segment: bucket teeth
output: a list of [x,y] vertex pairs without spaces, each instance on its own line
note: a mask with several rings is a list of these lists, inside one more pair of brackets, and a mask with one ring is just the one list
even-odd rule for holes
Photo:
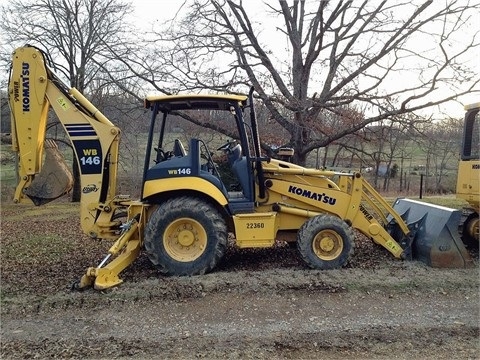
[[406,260],[413,260],[413,254],[412,247],[415,237],[417,231],[420,223],[422,219],[418,221],[408,223],[407,221],[409,212],[408,208],[404,212],[399,214],[401,218],[405,221],[410,232],[408,234],[404,234],[404,233],[393,217],[387,225],[387,230],[394,240],[398,242],[404,251],[403,254],[403,258]]

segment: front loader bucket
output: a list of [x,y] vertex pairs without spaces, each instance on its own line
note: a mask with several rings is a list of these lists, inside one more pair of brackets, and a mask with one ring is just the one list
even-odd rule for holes
[[409,228],[413,232],[412,253],[413,259],[421,261],[432,267],[441,268],[468,268],[474,266],[472,259],[465,247],[459,235],[458,230],[462,214],[461,210],[452,209],[441,206],[430,204],[408,199],[397,199],[393,207],[401,216]]
[[44,144],[45,154],[45,160],[40,173],[36,175],[29,187],[25,190],[25,194],[33,201],[35,205],[42,205],[51,201],[69,192],[73,186],[73,176],[61,153],[59,152],[57,144],[52,140],[47,139]]

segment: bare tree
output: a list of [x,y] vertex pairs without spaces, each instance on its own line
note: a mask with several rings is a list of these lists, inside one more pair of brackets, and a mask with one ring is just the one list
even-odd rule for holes
[[[77,88],[82,93],[88,92],[99,95],[103,95],[98,79],[105,80],[103,73],[111,60],[109,53],[113,50],[119,52],[128,47],[128,33],[133,31],[125,20],[126,16],[132,10],[131,5],[120,0],[48,0],[24,1],[20,0],[8,4],[1,9],[3,19],[0,25],[4,39],[10,49],[27,43],[38,47],[50,54],[55,64],[57,72],[61,73],[70,82],[70,86]],[[75,177],[75,184],[72,196],[72,201],[79,201],[80,195],[78,165],[74,162],[73,169]]]
[[[449,0],[440,3],[429,0],[403,1],[309,1],[247,2],[239,0],[189,0],[182,5],[186,15],[169,24],[169,28],[160,28],[150,39],[150,54],[134,53],[130,63],[136,74],[160,90],[158,79],[166,81],[173,93],[180,90],[201,91],[207,89],[219,91],[246,91],[246,86],[252,85],[275,121],[289,134],[284,144],[296,150],[296,162],[303,164],[309,152],[357,131],[369,124],[438,105],[474,91],[478,92],[479,77],[466,58],[479,48],[478,31],[465,38],[465,30],[472,24],[480,9],[479,1]],[[346,108],[363,115],[350,118],[348,127],[337,127],[333,133],[311,131],[313,122],[320,128],[330,114],[343,115]]]
[[125,17],[132,10],[131,5],[120,0],[39,0],[33,1],[21,0],[10,3],[2,8],[3,21],[0,26],[9,49],[26,44],[35,45],[48,52],[55,63],[57,71],[67,78],[71,86],[82,92],[86,91],[93,81],[98,78],[99,64],[106,60],[111,47],[118,48],[123,48],[126,41],[128,32],[132,31],[125,21]]
[[[454,191],[456,176],[450,176],[450,184],[446,184],[448,174],[450,169],[456,169],[458,165],[458,159],[462,135],[463,119],[449,118],[437,123],[433,126],[420,129],[422,136],[418,139],[419,145],[426,155],[425,178],[425,187],[427,191],[440,193],[450,191]],[[434,179],[434,184],[431,184],[429,177]]]

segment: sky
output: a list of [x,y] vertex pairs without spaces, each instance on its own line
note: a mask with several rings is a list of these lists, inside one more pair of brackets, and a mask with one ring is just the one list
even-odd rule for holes
[[[182,16],[182,11],[178,9],[183,5],[185,0],[162,0],[158,1],[150,0],[134,0],[133,3],[136,9],[134,16],[140,23],[145,25],[147,30],[150,29],[150,24],[157,21],[172,19],[175,15]],[[480,95],[466,95],[459,98],[457,102],[451,102],[442,106],[441,111],[453,117],[462,117],[464,112],[464,105],[480,102]],[[257,4],[263,0],[243,0],[246,7],[250,3]],[[398,78],[398,81],[405,83],[405,74],[402,74],[402,77]],[[420,48],[424,45],[423,44],[419,44]],[[480,53],[477,52],[480,58]]]
[[135,9],[135,13],[133,15],[134,21],[141,26],[142,24],[149,28],[151,23],[158,21],[171,19],[175,16],[182,4],[183,4],[184,0],[161,0],[157,1],[153,0],[132,0],[132,3]]
[[[156,23],[160,25],[162,21],[172,19],[175,15],[182,16],[182,10],[178,11],[184,2],[184,0],[132,0],[135,11],[132,15],[132,21],[135,26],[142,27],[147,31],[151,29],[152,24]],[[444,110],[443,111],[453,117],[460,117],[463,113],[463,105],[476,102],[480,102],[480,95],[471,95],[460,97],[458,102],[452,102],[447,105],[443,106]],[[244,0],[245,4],[253,3],[257,4],[262,0]],[[0,0],[0,5],[4,5],[12,0]]]

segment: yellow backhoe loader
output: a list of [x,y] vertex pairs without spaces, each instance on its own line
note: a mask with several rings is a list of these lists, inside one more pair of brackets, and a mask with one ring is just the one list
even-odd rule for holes
[[[246,95],[191,95],[147,96],[144,107],[151,110],[151,122],[146,148],[141,197],[137,200],[115,194],[121,130],[111,122],[78,91],[64,84],[48,66],[45,54],[37,48],[26,46],[13,52],[9,89],[14,147],[18,151],[20,180],[15,193],[14,202],[43,204],[70,190],[71,176],[62,174],[67,166],[58,166],[58,157],[46,156],[56,164],[42,164],[44,146],[52,150],[56,148],[49,142],[45,145],[47,114],[50,107],[54,110],[73,145],[81,176],[80,220],[83,231],[93,238],[108,239],[114,241],[107,255],[97,266],[89,268],[77,284],[78,289],[92,286],[98,290],[121,284],[120,273],[135,260],[142,249],[163,274],[179,276],[204,274],[214,269],[225,253],[229,233],[234,234],[236,245],[241,248],[273,247],[277,238],[296,243],[298,250],[307,265],[316,269],[333,269],[345,266],[354,250],[354,228],[400,259],[418,259],[432,266],[447,267],[469,267],[473,262],[454,229],[459,211],[398,199],[392,208],[359,173],[346,173],[305,168],[282,160],[271,159],[262,155],[253,99],[253,89]],[[234,188],[227,188],[206,142],[193,137],[185,147],[178,138],[167,147],[167,130],[172,128],[179,112],[195,117],[199,113],[224,113],[224,121],[230,119],[238,133],[237,140],[227,142],[216,150],[224,154],[239,185]],[[119,221],[126,214],[126,222]]]
[[461,230],[463,241],[467,246],[479,248],[479,224],[480,194],[479,190],[480,176],[480,103],[470,104],[464,107],[466,111],[464,124],[463,139],[458,170],[457,189],[456,188],[457,197],[465,200],[470,206],[464,209]]

